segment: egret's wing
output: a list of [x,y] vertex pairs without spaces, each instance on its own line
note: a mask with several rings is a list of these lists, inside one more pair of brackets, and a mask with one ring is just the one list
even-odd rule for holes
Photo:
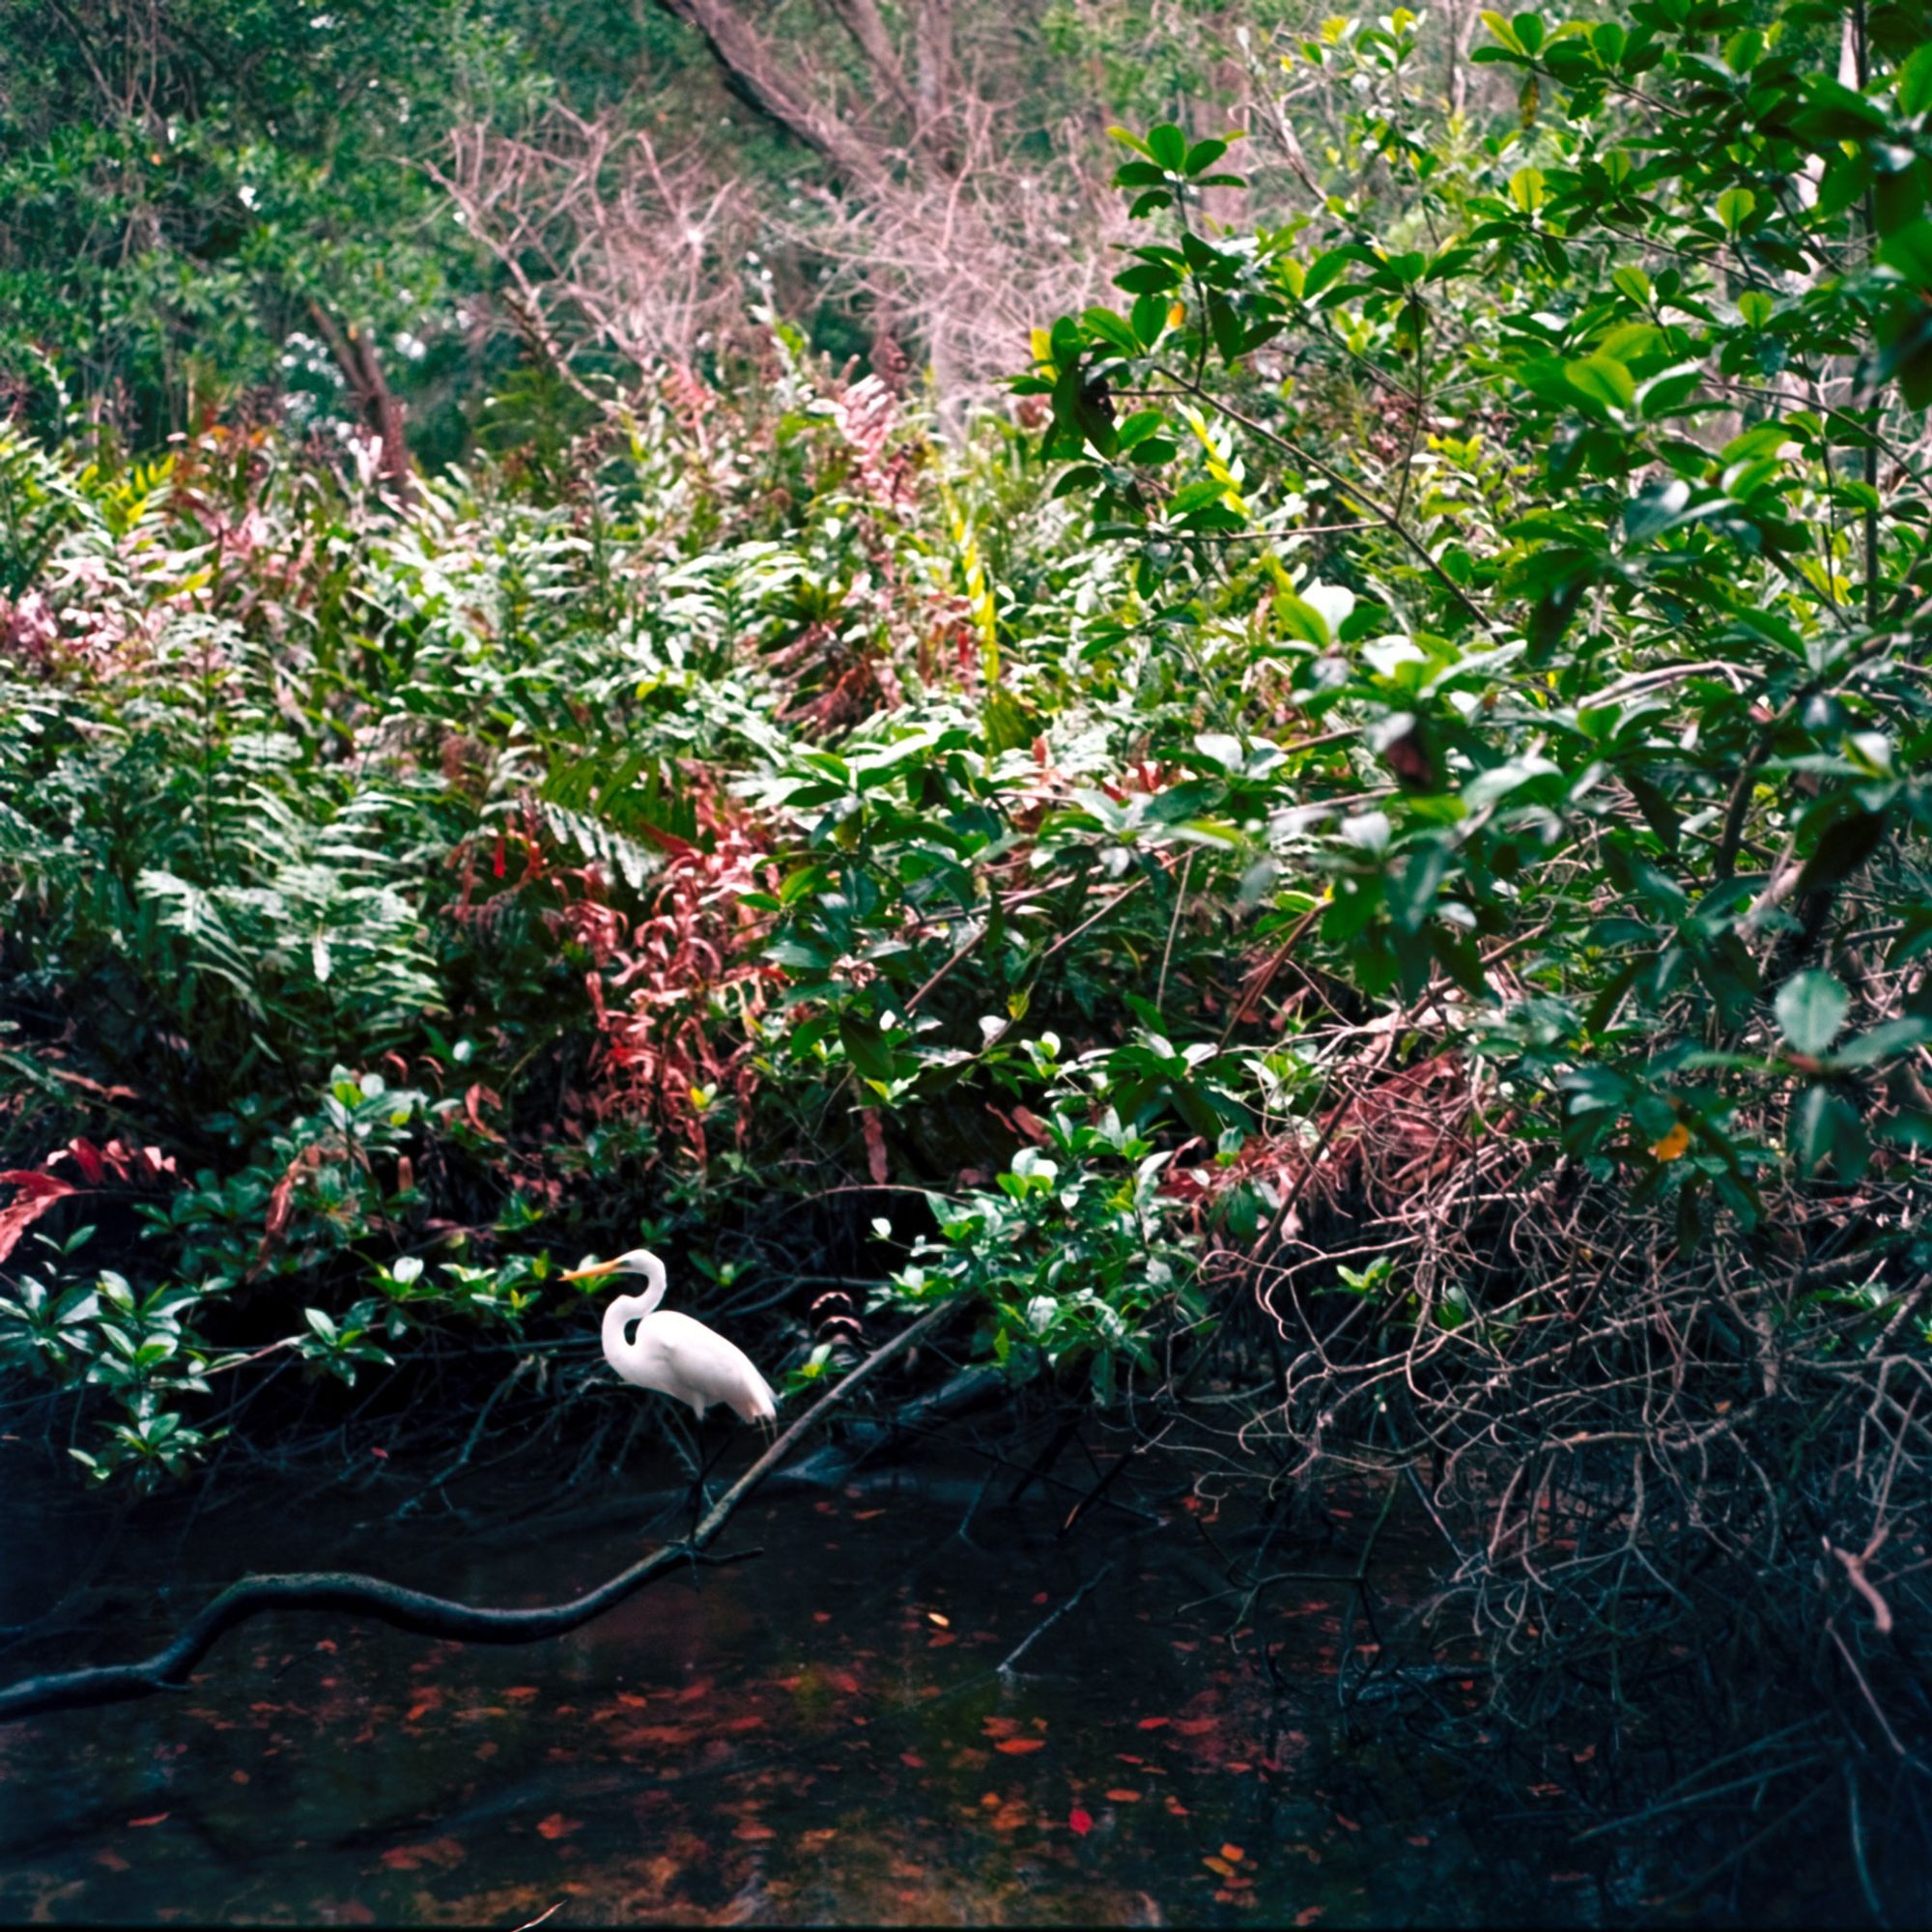
[[737,1346],[695,1319],[668,1310],[652,1318],[653,1343],[667,1376],[680,1398],[708,1406],[715,1403],[726,1405],[747,1421],[772,1419],[776,1412],[775,1396],[756,1368]]

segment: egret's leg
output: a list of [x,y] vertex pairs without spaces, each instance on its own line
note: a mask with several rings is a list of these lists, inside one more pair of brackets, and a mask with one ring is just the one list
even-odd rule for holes
[[[729,1431],[719,1429],[714,1432],[714,1443],[700,1458],[691,1492],[691,1524],[694,1534],[710,1502],[707,1480],[711,1470],[722,1456],[729,1440]],[[704,1422],[700,1416],[694,1426],[694,1435],[699,1449],[703,1450]]]

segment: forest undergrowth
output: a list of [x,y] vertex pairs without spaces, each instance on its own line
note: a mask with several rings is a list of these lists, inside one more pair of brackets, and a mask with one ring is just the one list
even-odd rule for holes
[[561,1270],[642,1240],[672,1259],[675,1297],[812,1391],[913,1313],[949,1305],[956,1355],[1000,1371],[1018,1419],[1186,1458],[1200,1499],[1241,1498],[1314,1535],[1334,1487],[1430,1525],[1437,1575],[1425,1609],[1372,1629],[1350,1707],[1435,1724],[1432,1675],[1454,1665],[1520,1737],[1588,1728],[1632,1774],[1607,1805],[1734,1821],[1727,1861],[1829,1813],[1876,1917],[1925,1868],[1932,1254],[1918,1226],[1932,1135],[1925,419],[1932,389],[1932,55],[1913,11],[1751,10],[1670,0],[1615,24],[1492,18],[1482,59],[1521,88],[1507,116],[1429,122],[1414,91],[1415,18],[1332,23],[1292,53],[1353,103],[1308,207],[1276,228],[1237,219],[1240,146],[1164,126],[1120,138],[1135,237],[1113,307],[1044,320],[1010,402],[942,437],[920,400],[822,361],[776,316],[742,361],[575,385],[569,423],[396,487],[379,443],[230,412],[145,456],[55,401],[0,436],[0,1328],[5,1413],[129,1491],[203,1482],[228,1459],[353,1448],[357,1415],[403,1416],[426,1464],[554,1452],[586,1472],[656,1422],[595,1398],[594,1313]]

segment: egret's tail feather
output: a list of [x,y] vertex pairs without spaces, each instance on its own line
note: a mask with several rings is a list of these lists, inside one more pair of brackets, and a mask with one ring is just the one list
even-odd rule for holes
[[748,1384],[742,1391],[734,1406],[741,1419],[747,1423],[774,1423],[777,1417],[777,1405],[773,1390],[756,1370],[752,1370]]

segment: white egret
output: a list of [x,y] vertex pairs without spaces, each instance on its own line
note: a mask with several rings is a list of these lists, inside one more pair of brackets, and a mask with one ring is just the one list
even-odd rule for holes
[[[649,1286],[642,1295],[619,1294],[604,1312],[601,1342],[607,1360],[623,1379],[690,1404],[699,1423],[711,1404],[727,1406],[746,1423],[773,1423],[777,1413],[775,1394],[749,1357],[735,1345],[694,1318],[659,1307],[668,1288],[665,1264],[646,1249],[634,1249],[607,1262],[591,1264],[561,1275],[571,1283],[623,1273],[643,1274]],[[635,1340],[629,1335],[632,1321],[637,1322]]]

